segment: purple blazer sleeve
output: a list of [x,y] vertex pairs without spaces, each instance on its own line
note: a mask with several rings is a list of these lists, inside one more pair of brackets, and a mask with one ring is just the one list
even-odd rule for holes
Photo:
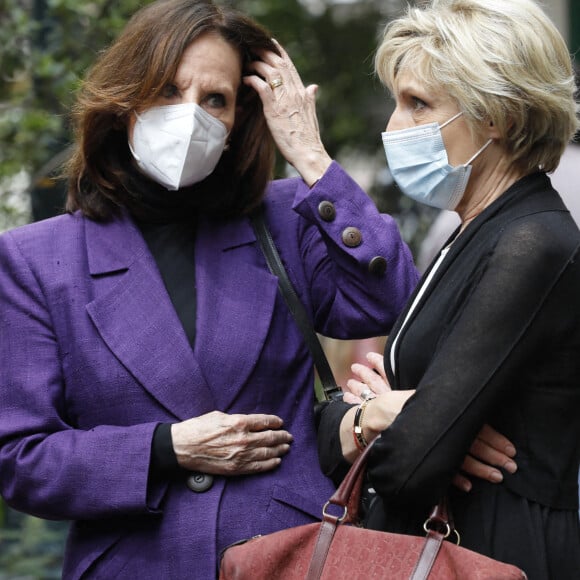
[[[320,334],[340,339],[354,339],[388,334],[395,320],[418,281],[419,277],[409,249],[402,239],[395,221],[390,215],[378,213],[374,203],[338,163],[334,162],[311,190],[302,180],[289,180],[274,182],[270,194],[269,220],[273,222],[273,233],[291,277],[296,276],[296,285],[303,301],[312,306],[315,328]],[[287,181],[292,181],[295,191],[292,209],[303,218],[296,223],[299,256],[293,256],[288,248],[294,247],[283,238],[291,231],[287,223],[280,225],[276,213],[276,196],[287,187]]]
[[[31,272],[23,255],[11,236],[0,236],[0,261],[2,268],[0,279],[0,325],[3,335],[0,341],[1,359],[4,363],[2,373],[4,388],[0,389],[0,465],[8,465],[4,460],[11,456],[22,456],[18,464],[18,474],[3,470],[0,474],[2,494],[20,509],[41,517],[52,518],[89,518],[150,511],[147,495],[147,478],[152,434],[157,424],[153,422],[129,426],[100,425],[88,430],[74,429],[68,421],[67,390],[75,387],[69,383],[62,388],[61,368],[66,365],[66,352],[62,351],[39,282]],[[31,489],[42,490],[42,502],[38,499]]]

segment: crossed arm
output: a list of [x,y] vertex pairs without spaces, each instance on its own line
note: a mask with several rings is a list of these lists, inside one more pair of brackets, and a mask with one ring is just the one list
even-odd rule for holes
[[[353,376],[346,384],[344,399],[346,403],[359,404],[363,401],[362,394],[369,390],[375,398],[372,403],[367,405],[364,416],[363,435],[367,441],[372,439],[392,423],[414,390],[406,390],[392,391],[385,373],[383,356],[370,351],[367,355],[368,366],[357,362],[351,366]],[[518,470],[514,458],[517,450],[509,440],[488,425],[484,425],[473,442],[468,453],[464,459],[460,470],[454,477],[453,482],[455,486],[467,492],[472,488],[470,477],[484,479],[497,484],[503,480],[502,472],[496,468],[501,467],[511,474]],[[354,407],[343,417],[340,436],[344,458],[353,462],[359,452],[355,444],[352,432],[356,407]]]

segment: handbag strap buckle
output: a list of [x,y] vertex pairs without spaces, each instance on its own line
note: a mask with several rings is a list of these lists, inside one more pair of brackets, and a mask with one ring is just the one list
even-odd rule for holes
[[[348,513],[348,509],[347,506],[341,506],[332,502],[328,501],[324,504],[322,512],[323,512],[323,518],[328,521],[336,522],[337,523],[341,523],[346,517]],[[343,508],[343,513],[340,517],[327,512],[327,508],[331,505],[336,505]]]

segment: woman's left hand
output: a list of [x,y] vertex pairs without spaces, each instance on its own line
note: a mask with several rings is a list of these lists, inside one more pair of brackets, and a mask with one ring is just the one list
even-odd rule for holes
[[278,44],[280,56],[268,50],[259,55],[261,60],[253,61],[248,68],[251,74],[244,77],[244,83],[254,89],[262,100],[264,113],[271,132],[280,151],[286,159],[300,174],[307,185],[312,186],[322,175],[330,165],[332,160],[326,151],[321,138],[316,113],[315,98],[318,87],[314,84],[305,87],[293,63],[284,49]]

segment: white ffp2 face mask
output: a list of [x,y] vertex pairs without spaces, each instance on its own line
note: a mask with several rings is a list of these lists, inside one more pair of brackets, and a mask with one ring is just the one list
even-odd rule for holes
[[224,124],[193,102],[155,107],[137,115],[132,137],[129,141],[130,149],[142,172],[169,190],[177,190],[182,187],[198,183],[207,177],[215,168],[224,150],[228,132]]

